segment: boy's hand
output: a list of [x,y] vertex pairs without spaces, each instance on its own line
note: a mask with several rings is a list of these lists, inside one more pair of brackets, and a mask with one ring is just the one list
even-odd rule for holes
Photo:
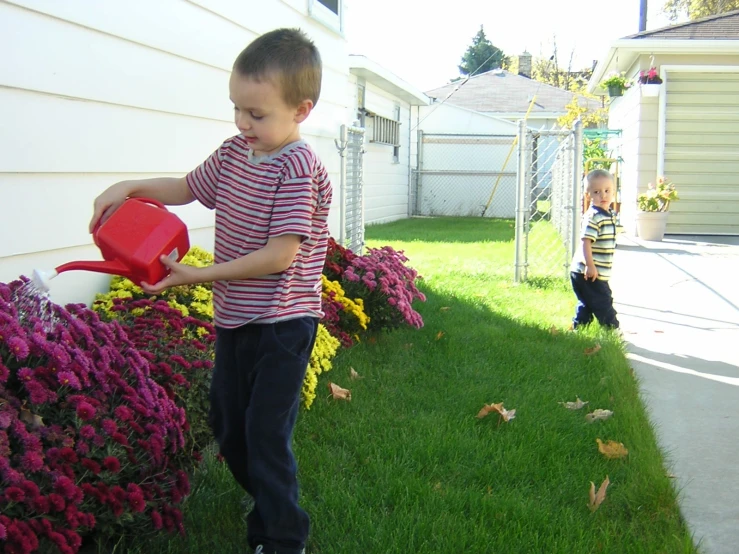
[[111,186],[98,196],[94,202],[94,212],[89,224],[89,232],[92,233],[98,222],[103,222],[109,218],[123,203],[129,195],[127,184],[123,181]]
[[199,268],[178,263],[165,256],[161,256],[160,261],[170,269],[170,274],[156,284],[151,284],[144,282],[141,283],[141,287],[148,295],[157,295],[168,288],[175,286],[189,284],[193,284],[202,282],[199,275]]
[[586,264],[584,276],[586,280],[596,281],[598,275],[597,267],[593,264]]

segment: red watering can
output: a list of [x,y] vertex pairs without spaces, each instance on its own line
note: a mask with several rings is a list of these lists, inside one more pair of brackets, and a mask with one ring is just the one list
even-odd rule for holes
[[93,231],[93,240],[100,250],[105,261],[75,261],[66,263],[50,271],[34,271],[33,282],[39,289],[48,290],[48,281],[60,273],[72,270],[82,270],[122,276],[129,279],[139,286],[144,281],[153,285],[168,275],[168,268],[161,263],[160,258],[162,254],[179,263],[189,249],[189,239],[186,225],[174,214],[168,211],[163,204],[155,200],[144,198],[129,198],[103,223],[98,222]]

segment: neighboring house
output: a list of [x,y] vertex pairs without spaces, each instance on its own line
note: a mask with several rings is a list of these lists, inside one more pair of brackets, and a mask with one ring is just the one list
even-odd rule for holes
[[639,85],[634,86],[621,97],[614,98],[610,107],[609,128],[621,130],[622,223],[629,232],[635,232],[636,197],[660,176],[665,175],[677,184],[680,201],[671,204],[667,232],[682,234],[739,234],[739,10],[720,15],[628,36],[613,43],[607,56],[598,63],[589,85],[590,92],[603,93],[598,85],[610,71],[625,72],[628,78],[637,78],[640,71],[656,67],[663,80],[657,97],[647,96]]
[[490,71],[426,92],[435,102],[443,102],[514,122],[525,117],[533,99],[534,103],[528,116],[528,127],[534,129],[552,129],[557,127],[557,119],[567,113],[567,105],[577,96],[580,104],[594,110],[601,107],[601,102],[531,79],[531,54],[519,56],[519,74],[500,69]]
[[[350,77],[342,19],[342,0],[263,0],[256,10],[237,0],[203,0],[148,2],[52,2],[40,0],[14,0],[0,3],[0,163],[0,194],[3,209],[0,225],[0,281],[4,282],[75,259],[100,259],[87,231],[94,198],[110,184],[127,179],[161,176],[181,176],[198,165],[228,137],[236,134],[228,92],[229,73],[236,55],[259,34],[281,26],[302,27],[320,48],[324,64],[323,93],[312,115],[303,126],[303,134],[321,156],[338,191],[340,160],[335,144],[341,124],[352,121],[354,109],[348,104],[347,83]],[[57,302],[90,302],[94,294],[108,287],[107,276],[85,272],[69,272],[52,281],[52,299]],[[173,209],[188,223],[192,243],[211,249],[213,241],[213,213],[197,204]],[[334,202],[330,222],[332,233],[338,231],[339,201]]]
[[364,200],[364,224],[383,223],[408,217],[410,192],[411,147],[415,148],[416,134],[411,132],[412,122],[411,111],[429,104],[429,99],[420,91],[366,57],[358,55],[349,55],[349,62],[352,105],[356,107],[356,116],[359,126],[365,128],[365,146],[363,178]]

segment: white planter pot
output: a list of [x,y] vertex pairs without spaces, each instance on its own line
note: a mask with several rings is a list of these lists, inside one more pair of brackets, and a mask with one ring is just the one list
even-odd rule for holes
[[658,97],[660,93],[661,84],[642,84],[641,86],[642,96],[647,97]]
[[644,212],[640,211],[636,213],[637,234],[640,238],[647,241],[662,241],[666,229],[668,214],[670,212]]

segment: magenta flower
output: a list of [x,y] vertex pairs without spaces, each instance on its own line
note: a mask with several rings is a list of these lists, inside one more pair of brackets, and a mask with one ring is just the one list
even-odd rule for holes
[[106,469],[112,473],[118,473],[121,468],[120,461],[116,457],[112,456],[107,456],[103,461],[103,465]]
[[18,487],[12,486],[5,489],[5,495],[8,500],[12,502],[21,502],[24,500],[25,496],[24,490]]
[[88,403],[83,401],[78,404],[76,409],[76,413],[79,418],[84,421],[88,421],[94,417],[96,412],[93,406]]
[[118,427],[116,423],[111,419],[104,419],[101,425],[104,432],[108,435],[113,435],[118,431]]
[[44,468],[44,463],[42,455],[38,452],[32,451],[28,451],[22,456],[21,461],[21,466],[24,471],[30,473],[35,473],[40,471]]
[[30,352],[29,347],[26,341],[19,336],[10,336],[7,341],[7,345],[10,351],[13,353],[17,360],[21,361],[25,360],[28,356]]

